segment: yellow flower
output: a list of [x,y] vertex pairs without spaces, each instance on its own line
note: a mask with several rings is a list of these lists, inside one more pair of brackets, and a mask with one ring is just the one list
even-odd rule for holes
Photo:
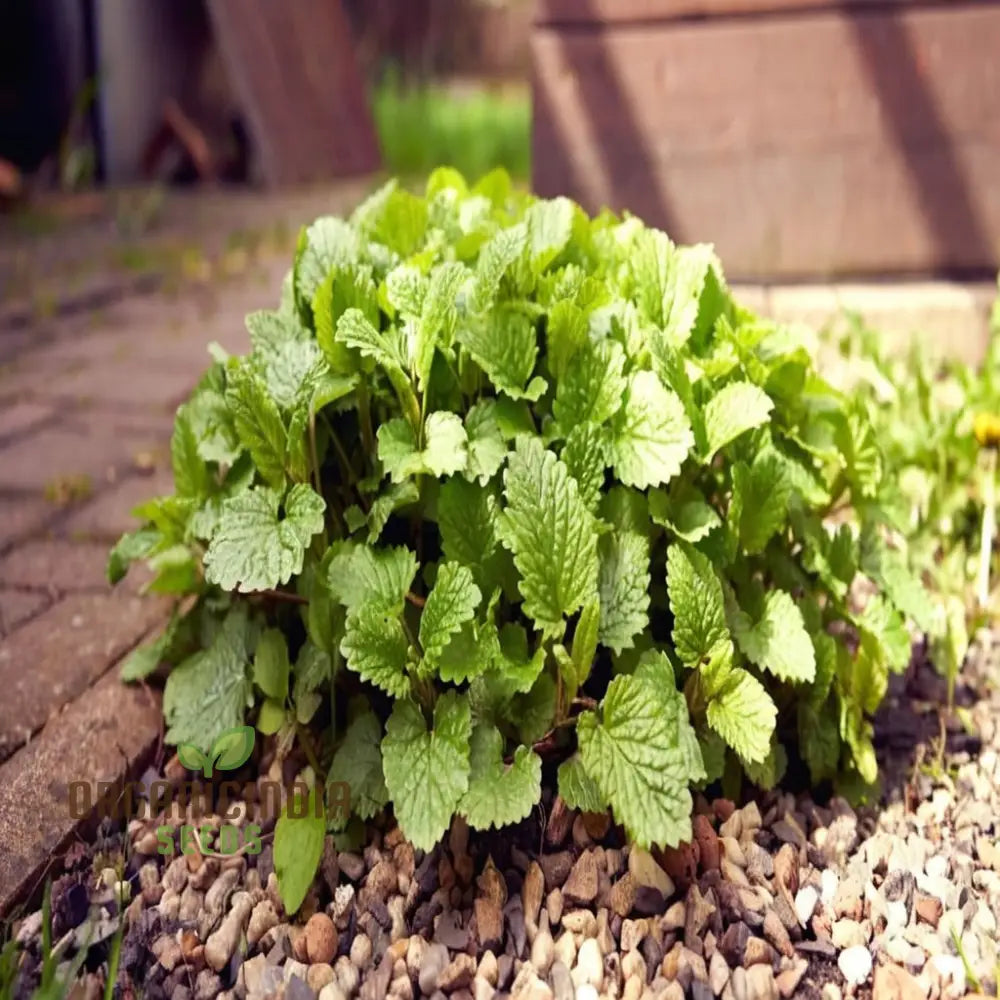
[[985,448],[1000,448],[1000,415],[982,412],[975,415],[973,426],[974,435],[979,445]]

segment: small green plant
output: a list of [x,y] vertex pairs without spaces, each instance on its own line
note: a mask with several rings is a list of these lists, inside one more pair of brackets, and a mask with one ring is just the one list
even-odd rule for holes
[[[391,183],[364,202],[348,220],[323,217],[303,231],[278,309],[249,315],[250,354],[217,358],[177,417],[172,445],[176,492],[138,507],[143,526],[117,544],[108,565],[113,581],[138,557],[152,566],[154,590],[196,600],[124,668],[133,680],[168,661],[164,706],[168,741],[207,750],[220,734],[251,719],[283,745],[317,728],[326,781],[347,781],[354,815],[365,820],[389,805],[416,846],[429,849],[459,813],[476,829],[515,823],[539,803],[544,760],[558,767],[557,790],[572,807],[611,812],[638,844],[674,845],[691,836],[691,787],[741,777],[768,788],[781,778],[790,752],[803,758],[814,778],[865,787],[878,779],[870,722],[893,672],[910,660],[909,619],[929,630],[934,609],[894,542],[884,504],[887,466],[863,405],[827,384],[792,331],[753,315],[730,298],[719,262],[707,245],[681,247],[635,218],[590,217],[566,198],[544,201],[517,192],[499,170],[470,187],[455,170],[438,169],[420,198]],[[278,828],[274,857],[290,857]]]

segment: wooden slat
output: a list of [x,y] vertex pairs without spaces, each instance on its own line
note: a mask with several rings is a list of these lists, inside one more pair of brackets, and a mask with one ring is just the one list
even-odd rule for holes
[[594,211],[604,205],[634,211],[685,241],[714,241],[731,275],[749,278],[934,271],[979,272],[996,268],[1000,241],[1000,92],[1000,6],[956,4],[947,9],[918,9],[853,18],[838,14],[617,28],[606,30],[534,30],[534,183],[540,194],[568,193]]
[[[897,6],[934,3],[935,0],[536,0],[535,23],[549,26],[599,24],[649,23],[715,16],[737,16],[804,11],[823,11],[848,10],[862,12]],[[937,0],[946,4],[950,0]]]
[[270,184],[287,184],[368,173],[378,169],[380,160],[373,123],[356,61],[347,18],[339,0],[208,0],[212,22],[230,74],[259,149],[265,178]]

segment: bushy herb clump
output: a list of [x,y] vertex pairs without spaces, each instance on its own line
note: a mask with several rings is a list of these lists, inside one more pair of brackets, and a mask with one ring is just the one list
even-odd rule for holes
[[[157,575],[152,589],[186,598],[166,634],[128,661],[128,677],[172,662],[163,700],[169,740],[208,748],[219,732],[249,719],[287,744],[304,724],[326,722],[316,755],[330,779],[350,782],[354,815],[367,819],[389,803],[416,846],[430,848],[459,813],[476,829],[516,822],[538,803],[545,762],[569,805],[612,813],[638,844],[672,845],[690,836],[691,787],[744,775],[766,787],[779,780],[793,746],[816,779],[876,780],[869,718],[911,651],[906,618],[928,625],[928,600],[883,532],[883,458],[863,408],[825,382],[792,331],[753,316],[731,299],[710,246],[679,247],[635,218],[589,217],[566,198],[544,201],[516,192],[498,171],[471,187],[451,169],[435,171],[422,198],[389,184],[346,220],[322,217],[303,232],[278,310],[249,315],[250,354],[217,358],[178,415],[171,448],[177,492],[139,507],[145,526],[118,543],[109,567],[116,578],[132,558],[145,558]],[[865,577],[880,591],[860,607],[850,596]]]

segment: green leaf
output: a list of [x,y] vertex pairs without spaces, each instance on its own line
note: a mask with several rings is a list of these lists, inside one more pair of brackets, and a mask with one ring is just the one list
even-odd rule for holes
[[835,775],[839,764],[841,745],[837,718],[831,706],[819,711],[810,704],[803,704],[799,707],[797,721],[800,750],[810,772],[811,782],[817,784]]
[[297,263],[295,279],[295,289],[299,299],[310,304],[317,290],[330,271],[335,270],[339,271],[348,270],[354,267],[360,255],[360,243],[357,232],[342,219],[329,216],[317,219],[305,232],[305,246]]
[[696,544],[710,535],[722,522],[717,512],[703,499],[691,499],[676,504],[672,503],[663,490],[651,490],[649,496],[649,515],[652,521],[666,528],[681,540]]
[[599,713],[587,711],[578,717],[577,729],[580,755],[586,773],[593,778],[603,799],[610,802],[616,820],[624,825],[630,838],[640,846],[648,848],[653,844],[673,846],[691,837],[691,799],[683,754],[677,744],[677,728],[671,724],[670,714],[657,686],[645,679],[624,675],[616,678],[609,685]]
[[730,638],[725,613],[725,603],[721,584],[709,560],[701,552],[675,544],[668,549],[667,566],[667,582],[670,605],[674,618],[672,637],[677,654],[686,666],[694,667],[719,647],[728,644]]
[[448,412],[434,412],[428,416],[424,427],[425,447],[420,450],[413,429],[400,417],[383,424],[378,431],[378,456],[392,479],[398,483],[412,476],[427,473],[440,477],[464,470],[468,462],[467,435],[460,418],[455,414]]
[[256,726],[257,730],[264,735],[273,735],[279,732],[286,723],[288,718],[284,703],[269,698],[264,700],[259,709]]
[[[231,728],[219,734],[213,742],[210,754],[210,758],[216,768],[220,770],[235,770],[242,766],[249,758],[253,751],[255,738],[253,726],[242,725]],[[211,776],[210,768],[205,776]]]
[[409,643],[400,620],[389,614],[379,605],[363,604],[348,615],[345,633],[340,648],[349,668],[362,678],[397,698],[405,698],[411,689],[407,668]]
[[555,718],[557,694],[556,683],[548,673],[542,672],[537,677],[529,691],[514,698],[511,705],[509,716],[514,721],[522,742],[529,745],[544,737],[551,729]]
[[603,341],[596,345],[577,351],[567,369],[564,377],[558,381],[553,409],[553,413],[560,426],[567,432],[578,424],[587,423],[599,425],[610,419],[620,409],[627,384],[624,374],[625,355],[620,345],[612,341]]
[[158,530],[145,528],[137,531],[123,534],[110,551],[108,559],[106,573],[109,583],[116,584],[124,579],[132,562],[147,557],[156,547],[162,536]]
[[435,585],[428,596],[420,618],[419,639],[426,661],[434,663],[454,635],[459,632],[464,624],[471,620],[482,598],[481,592],[474,582],[472,573],[468,568],[457,563],[445,562],[439,568]]
[[667,482],[677,474],[695,441],[689,421],[679,397],[665,387],[655,373],[641,370],[630,375],[622,407],[613,420],[611,446],[613,466],[618,477],[623,483],[643,489]]
[[537,400],[545,390],[545,381],[539,377],[531,378],[538,352],[537,337],[534,325],[530,318],[512,309],[499,308],[482,317],[469,319],[457,332],[457,339],[494,385],[498,389],[514,399]]
[[520,575],[519,589],[524,601],[524,610],[543,631],[555,633],[561,628],[564,615],[572,614],[595,594],[598,569],[596,523],[580,498],[578,487],[565,466],[535,438],[519,438],[504,476],[506,505],[498,525],[501,541],[512,553]]
[[374,544],[380,537],[390,517],[399,510],[407,508],[419,500],[419,491],[413,480],[398,484],[391,484],[376,498],[372,501],[367,517],[368,534],[367,539],[370,544]]
[[225,397],[240,441],[250,453],[258,473],[270,485],[279,489],[284,486],[286,476],[285,467],[288,449],[287,431],[278,407],[261,379],[246,368],[238,368],[229,372]]
[[918,578],[910,571],[905,558],[898,550],[892,549],[879,537],[870,531],[862,535],[861,569],[881,587],[891,602],[924,632],[933,633],[935,624],[934,606]]
[[771,737],[776,723],[776,707],[761,683],[745,670],[737,668],[729,673],[716,696],[709,701],[707,715],[709,724],[747,763],[763,762],[769,753]]
[[602,796],[596,782],[587,774],[580,756],[578,752],[560,765],[557,774],[558,792],[569,808],[585,812],[602,813],[608,808],[608,802]]
[[560,456],[572,476],[578,484],[580,495],[586,507],[591,511],[595,511],[600,501],[608,460],[608,450],[606,434],[600,429],[591,424],[579,424],[570,429]]
[[772,450],[764,450],[757,455],[751,467],[739,462],[732,465],[733,492],[729,513],[729,522],[744,549],[751,554],[762,552],[771,538],[787,524],[792,485],[780,457]]
[[396,701],[381,744],[385,780],[401,829],[416,848],[429,852],[448,829],[454,812],[469,786],[470,764],[471,715],[467,699],[451,690],[441,695],[434,709],[433,728],[429,731],[419,707],[409,699]]
[[474,291],[469,305],[473,313],[484,313],[493,304],[503,278],[510,268],[521,256],[527,246],[528,236],[527,229],[522,223],[498,231],[481,249],[477,263]]
[[281,493],[265,487],[256,487],[224,501],[221,518],[204,557],[206,579],[228,591],[250,592],[275,588],[287,582],[302,570],[304,554],[314,535],[323,530],[325,502],[312,488],[304,484],[296,484],[282,501]]
[[421,314],[428,289],[429,281],[420,269],[411,265],[405,264],[392,269],[385,278],[388,300],[395,310],[417,317]]
[[[319,793],[314,788],[309,794],[307,802],[302,802],[299,793],[293,793],[295,801],[284,809],[275,826],[273,860],[284,910],[290,915],[296,913],[302,904],[317,873],[323,853],[326,834],[326,822]],[[298,813],[306,813],[300,818]]]
[[549,200],[539,200],[528,206],[524,218],[528,233],[528,251],[531,270],[534,275],[541,274],[558,255],[570,239],[572,233],[574,204],[564,196]]
[[496,419],[496,403],[492,400],[484,400],[475,404],[469,411],[465,419],[465,427],[468,440],[468,462],[463,474],[470,480],[478,480],[481,485],[485,485],[501,468],[507,454],[507,445]]
[[707,438],[707,451],[702,457],[706,463],[722,448],[747,431],[767,423],[774,404],[763,390],[749,382],[736,382],[728,384],[709,400],[704,412],[704,421]]
[[398,339],[378,331],[359,309],[348,309],[338,318],[336,330],[336,341],[348,347],[356,349],[365,357],[370,358],[387,371],[403,372],[406,367],[406,359]]
[[633,646],[635,637],[648,627],[650,575],[649,570],[649,544],[646,536],[630,531],[620,531],[602,535],[598,544],[600,563],[598,586],[600,598],[600,643],[618,653]]
[[281,631],[273,628],[265,631],[258,641],[254,662],[253,678],[258,687],[269,697],[281,702],[287,697],[290,666],[286,640]]
[[182,621],[175,613],[163,632],[151,640],[136,647],[128,656],[122,664],[120,671],[121,680],[126,683],[144,679],[154,672],[167,657],[178,634]]
[[482,830],[514,824],[526,818],[541,798],[542,759],[526,746],[517,746],[511,764],[506,764],[503,758],[503,739],[499,731],[491,725],[477,724],[472,732],[470,750],[470,768],[468,789],[459,802],[458,810],[474,829]]
[[328,565],[327,582],[332,597],[351,611],[363,605],[375,607],[395,615],[402,613],[406,594],[410,589],[417,570],[416,558],[413,552],[405,547],[381,548],[360,545],[343,548],[332,556]]
[[451,260],[436,267],[432,272],[422,306],[411,351],[419,387],[422,391],[429,380],[435,349],[439,345],[450,346],[457,318],[455,303],[459,292],[469,274],[464,265]]
[[177,410],[171,442],[171,457],[175,488],[178,495],[199,498],[207,496],[211,490],[211,474],[199,451],[198,441],[188,405],[183,405]]
[[[378,814],[388,802],[388,793],[384,780],[381,748],[382,730],[381,724],[373,712],[365,710],[349,724],[342,743],[334,755],[327,778],[328,784],[339,782],[349,784],[351,814],[368,821]],[[337,826],[342,829],[346,824],[348,817],[343,816]]]
[[761,615],[755,623],[741,610],[735,609],[730,622],[733,636],[744,655],[753,663],[769,671],[782,680],[798,683],[811,683],[816,675],[815,653],[812,641],[806,629],[801,612],[790,595],[780,590],[771,590],[765,596]]
[[568,694],[570,698],[574,697],[577,689],[584,684],[590,674],[597,651],[602,609],[602,603],[596,598],[585,604],[581,611],[574,631],[571,655],[571,661],[574,667],[571,690]]
[[224,731],[243,724],[245,712],[251,702],[252,690],[248,672],[251,648],[255,640],[255,631],[248,620],[246,608],[238,605],[228,613],[207,647],[188,658],[172,670],[167,679],[164,691],[163,708],[167,726],[166,741],[171,744],[189,743],[207,752],[215,739]]

